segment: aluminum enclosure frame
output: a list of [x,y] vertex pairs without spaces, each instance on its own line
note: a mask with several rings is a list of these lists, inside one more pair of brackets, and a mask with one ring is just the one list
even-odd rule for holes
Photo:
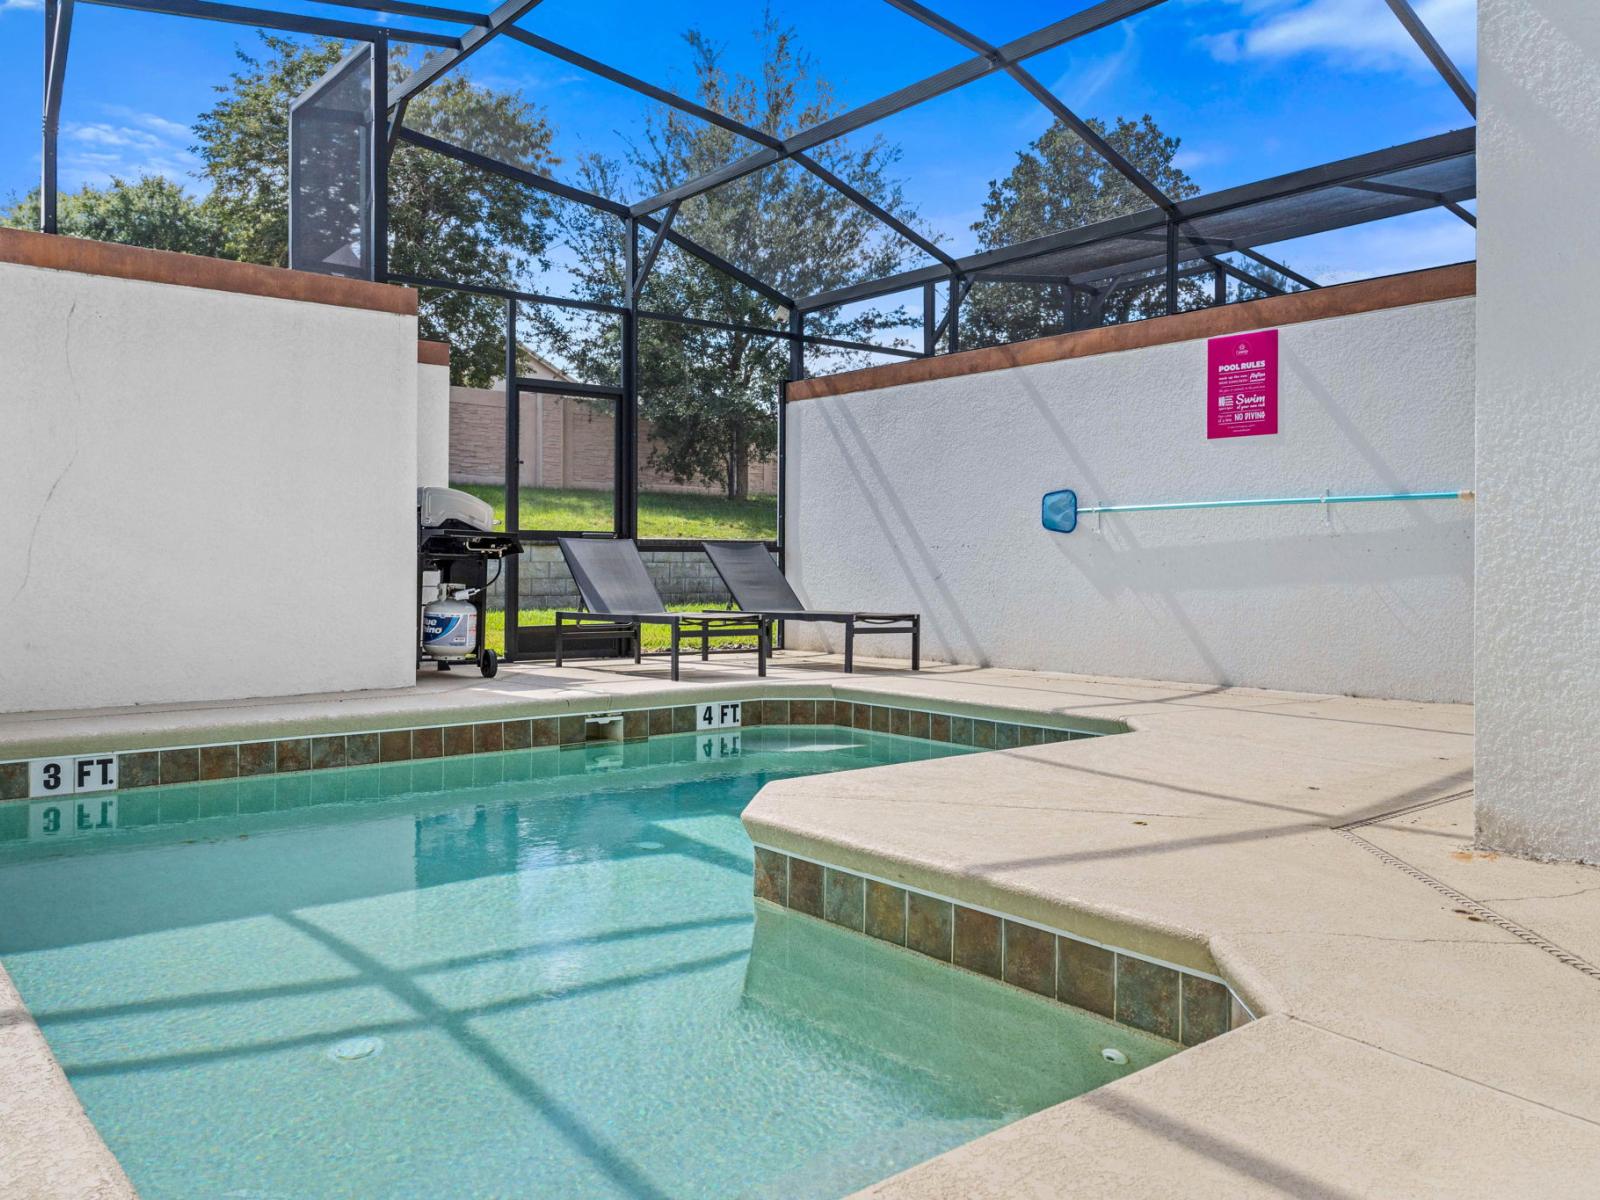
[[[923,357],[961,349],[961,304],[975,284],[994,281],[1063,289],[1063,326],[1077,329],[1079,307],[1098,324],[1106,297],[1124,287],[1164,287],[1164,312],[1177,312],[1181,280],[1211,277],[1211,303],[1228,303],[1228,279],[1269,294],[1278,286],[1224,255],[1231,253],[1310,288],[1315,282],[1266,256],[1248,238],[1219,245],[1194,224],[1208,215],[1333,185],[1391,199],[1391,215],[1437,207],[1475,224],[1461,204],[1473,195],[1414,188],[1373,178],[1474,150],[1473,128],[1216,194],[1177,201],[1164,193],[1026,68],[1026,60],[1156,8],[1168,0],[1098,0],[1031,33],[995,47],[918,0],[882,1],[972,53],[974,57],[785,138],[760,130],[518,26],[543,0],[505,0],[488,13],[412,0],[323,0],[327,5],[374,14],[382,21],[409,18],[461,26],[455,34],[202,0],[44,0],[44,31],[40,229],[58,232],[58,149],[61,107],[75,8],[80,3],[368,43],[377,62],[387,63],[390,41],[436,48],[408,77],[391,84],[382,70],[370,144],[373,211],[372,279],[495,297],[506,303],[507,515],[512,528],[519,484],[515,434],[521,385],[516,362],[517,304],[531,303],[613,314],[622,324],[617,402],[614,537],[636,537],[638,530],[638,331],[642,320],[718,329],[788,342],[790,381],[804,377],[807,346],[838,348],[896,357]],[[1004,73],[1152,203],[1149,210],[1016,245],[957,258],[815,161],[806,151],[996,73]],[[406,128],[408,101],[500,36],[748,140],[751,153],[630,205],[621,203]],[[613,217],[623,223],[628,271],[622,303],[615,305],[393,273],[387,265],[388,157],[399,140]],[[932,260],[932,265],[810,296],[793,297],[687,237],[673,222],[683,201],[780,162],[792,162]],[[758,294],[778,311],[774,328],[643,309],[639,297],[663,244],[668,243]],[[805,332],[807,314],[900,291],[921,293],[922,337],[919,349],[854,342]],[[1150,239],[1151,251],[1106,269],[1074,275],[1019,267],[1056,251],[1129,237]],[[1473,118],[1477,96],[1407,0],[1385,0],[1394,17]],[[785,395],[777,397],[779,492],[775,550],[784,548]],[[1261,244],[1342,226],[1325,222],[1302,233],[1276,231]],[[517,531],[526,541],[553,541],[560,531]],[[941,317],[937,292],[947,293]]]

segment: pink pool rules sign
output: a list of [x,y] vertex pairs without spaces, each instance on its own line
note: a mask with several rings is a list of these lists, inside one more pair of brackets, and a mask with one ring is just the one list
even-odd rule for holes
[[1207,436],[1212,439],[1273,434],[1278,432],[1278,330],[1271,330],[1214,338],[1208,340],[1208,387]]

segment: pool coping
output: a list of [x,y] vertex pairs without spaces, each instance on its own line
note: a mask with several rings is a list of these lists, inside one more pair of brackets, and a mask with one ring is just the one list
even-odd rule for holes
[[[1583,1194],[1600,1165],[1600,1086],[1571,1065],[1573,1042],[1595,1046],[1596,975],[1570,969],[1583,960],[1493,917],[1493,910],[1411,864],[1410,846],[1357,859],[1355,828],[1419,842],[1414,849],[1505,874],[1495,855],[1471,853],[1471,708],[1058,676],[1063,695],[1026,672],[992,672],[997,690],[1050,692],[1055,707],[1081,715],[1116,713],[1133,735],[819,779],[775,781],[744,812],[751,840],[780,852],[935,893],[1226,979],[1260,1018],[1127,1078],[957,1148],[861,1192],[873,1197],[1097,1196],[1140,1189],[1169,1195],[1524,1195],[1535,1177],[1555,1194]],[[1336,1077],[1352,1109],[1304,1102],[1305,1080]],[[1356,1130],[1388,1137],[1404,1154],[1368,1147],[1357,1166],[1348,1151]],[[1549,875],[1553,899],[1572,882]]]
[[0,1195],[37,1200],[48,1197],[78,1200],[136,1200],[136,1193],[126,1174],[95,1128],[6,971],[0,963],[0,1077],[7,1085],[0,1089]]
[[[824,723],[987,750],[1126,732],[1120,722],[1041,716],[1039,721],[1006,720],[1030,714],[980,705],[868,702],[835,698],[833,687],[782,683],[661,689],[648,694],[690,703],[640,704],[637,697],[598,699],[591,693],[561,698],[381,715],[368,711],[238,721],[233,715],[256,712],[255,706],[215,709],[176,707],[149,713],[116,709],[98,730],[44,737],[17,736],[15,725],[0,736],[0,819],[50,799],[29,796],[28,764],[35,759],[109,755],[118,760],[118,786],[91,797],[238,780],[312,776],[318,771],[354,766],[430,761],[510,750],[579,749],[609,740],[631,743],[694,732],[696,710],[705,702],[724,703],[736,698],[744,706],[739,725],[718,732]],[[8,1078],[25,1080],[0,1107],[0,1192],[78,1200],[137,1200],[137,1192],[90,1119],[0,961],[0,1062]],[[621,720],[621,737],[595,736],[599,721]],[[184,716],[177,729],[161,717]],[[469,715],[492,719],[463,721]]]
[[[65,753],[0,762],[0,843],[40,840],[40,815],[53,816],[53,838],[98,831],[94,818],[102,809],[114,818],[119,809],[100,802],[105,797],[235,780],[261,783],[345,768],[431,762],[506,751],[567,750],[608,743],[638,744],[662,737],[788,726],[828,726],[963,746],[979,752],[1031,747],[1128,732],[1122,722],[1003,710],[997,718],[951,710],[960,707],[875,693],[874,704],[838,696],[752,695],[723,692],[698,704],[532,709],[533,715],[483,721],[398,725],[304,734],[278,729],[278,737],[129,748],[112,738],[66,745]],[[757,842],[754,884],[757,897],[1032,992],[1180,1045],[1193,1046],[1254,1019],[1249,1006],[1227,980],[1210,970],[1153,956],[1116,941],[1101,941],[999,910],[777,851]],[[116,787],[30,796],[35,763],[56,763],[60,780],[77,757],[116,764]],[[898,941],[865,921],[865,899],[884,887],[899,893],[906,913]],[[1011,942],[1048,935],[1050,964],[1023,973]],[[823,904],[823,895],[838,886],[859,890],[863,917],[853,923]],[[945,945],[914,945],[912,907],[945,926]],[[738,696],[737,726],[700,731],[699,718],[725,709]],[[762,890],[764,860],[775,856],[782,865],[783,888]],[[810,868],[818,883],[812,905],[788,881]],[[253,807],[272,797],[250,796]],[[990,944],[968,950],[975,938]]]
[[[490,720],[347,721],[348,729],[323,724],[295,729],[229,726],[173,741],[171,732],[111,732],[92,737],[0,743],[0,806],[48,798],[31,790],[30,767],[35,763],[79,758],[116,759],[115,786],[82,790],[89,793],[299,773],[356,766],[435,759],[506,750],[578,747],[604,741],[636,742],[655,737],[697,732],[697,714],[703,704],[589,706],[569,702],[560,706],[526,705],[508,719],[502,709]],[[1114,722],[1047,718],[1025,722],[1017,711],[997,716],[950,710],[955,706],[862,703],[830,696],[744,695],[741,691],[742,727],[825,724],[991,750],[1126,732]],[[724,690],[706,699],[712,705],[729,703],[736,696]]]
[[[1552,1194],[1600,1169],[1600,1090],[1572,1076],[1570,1047],[1592,1037],[1582,1019],[1593,994],[1567,969],[1488,925],[1468,926],[1421,883],[1336,837],[1340,824],[1434,804],[1447,813],[1470,784],[1471,708],[986,670],[784,679],[727,672],[676,687],[617,668],[540,673],[566,694],[486,697],[487,684],[439,705],[440,723],[460,723],[468,711],[507,717],[639,704],[645,695],[687,702],[736,696],[936,705],[991,720],[1018,714],[1132,730],[1135,736],[1079,740],[772,783],[744,813],[753,841],[770,850],[992,912],[1229,981],[1260,1019],[1111,1085],[1013,1124],[867,1189],[874,1196],[1102,1195],[1095,1170],[1053,1174],[1047,1191],[1038,1190],[1040,1162],[1089,1163],[1115,1151],[1122,1181],[1208,1180],[1225,1167],[1231,1194],[1269,1194],[1369,1190],[1462,1196],[1503,1194],[1538,1177]],[[1099,821],[1125,828],[1144,812],[1160,867],[1141,861],[1108,876],[1091,861],[1009,879],[972,859],[970,821],[983,821],[983,840],[1102,838]],[[1309,778],[1327,789],[1309,816],[1279,819],[1271,798],[1292,784],[1300,801]],[[1406,1142],[1405,1157],[1349,1154],[1349,1137],[1373,1128]],[[1233,928],[1233,908],[1256,906],[1286,925],[1305,919],[1308,932]],[[1305,1078],[1351,1087],[1362,1103],[1304,1104]],[[1276,870],[1311,882],[1258,903],[1263,877]],[[372,719],[323,704],[315,732]],[[51,744],[0,719],[0,747]],[[1365,932],[1373,906],[1383,907],[1395,937],[1370,943]],[[206,728],[239,727],[244,711],[211,712]],[[1439,1000],[1440,988],[1475,998],[1469,1015]],[[1325,904],[1330,879],[1347,889],[1343,909]],[[1161,874],[1184,885],[1167,895],[1146,886]],[[1217,830],[1211,845],[1190,846],[1192,829]],[[1060,802],[1043,825],[1026,806]],[[1193,1162],[1196,1130],[1211,1150]],[[160,737],[166,713],[140,736]],[[294,720],[279,711],[274,729],[291,729]],[[1259,831],[1237,815],[1263,816]],[[1236,1135],[1252,1129],[1248,1153]]]
[[[996,910],[859,871],[848,871],[755,842],[754,899],[1033,994],[1183,1047],[1193,1047],[1257,1019],[1224,977]],[[1046,937],[1048,965],[1038,961],[1039,937]]]

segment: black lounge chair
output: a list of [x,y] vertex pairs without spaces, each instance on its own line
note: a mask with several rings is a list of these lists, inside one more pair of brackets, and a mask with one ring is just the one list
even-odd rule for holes
[[809,609],[800,601],[764,544],[745,542],[705,542],[704,550],[741,610],[759,614],[764,622],[775,622],[780,628],[788,621],[844,624],[844,670],[852,672],[855,636],[869,634],[911,634],[912,670],[920,670],[920,614]]
[[757,642],[758,674],[765,677],[770,644],[768,623],[747,613],[670,613],[656,588],[633,541],[624,539],[560,538],[558,543],[579,591],[585,611],[557,611],[555,615],[555,666],[561,666],[565,638],[624,638],[633,642],[635,663],[642,661],[641,626],[666,624],[671,630],[671,680],[679,680],[679,640],[701,640],[701,659],[709,659],[709,642],[712,637],[753,636]]

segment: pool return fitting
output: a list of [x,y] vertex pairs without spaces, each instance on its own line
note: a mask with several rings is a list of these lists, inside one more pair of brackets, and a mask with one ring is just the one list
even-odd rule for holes
[[1469,502],[1475,499],[1475,491],[1463,490],[1376,494],[1334,495],[1326,493],[1320,496],[1213,500],[1089,506],[1079,507],[1076,491],[1070,489],[1062,489],[1044,494],[1041,504],[1041,523],[1045,529],[1063,534],[1076,531],[1079,514],[1095,514],[1097,518],[1106,513],[1116,513],[1298,505],[1322,505],[1387,502],[1406,502],[1452,500]]

